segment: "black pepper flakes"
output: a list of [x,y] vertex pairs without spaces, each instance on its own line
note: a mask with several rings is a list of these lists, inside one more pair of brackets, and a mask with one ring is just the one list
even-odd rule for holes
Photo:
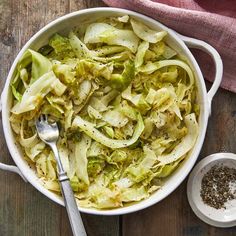
[[201,186],[200,195],[204,203],[216,209],[226,208],[225,207],[225,203],[230,200],[236,199],[236,195],[235,191],[232,190],[230,186],[232,184],[236,184],[236,169],[221,165],[215,165],[204,175],[202,179]]

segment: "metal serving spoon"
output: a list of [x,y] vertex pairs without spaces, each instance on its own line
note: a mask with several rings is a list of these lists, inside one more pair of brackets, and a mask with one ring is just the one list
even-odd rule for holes
[[41,115],[37,121],[36,122],[36,128],[39,136],[41,140],[50,146],[54,154],[56,162],[57,162],[58,170],[58,178],[60,182],[61,186],[62,195],[63,195],[70,223],[72,228],[73,234],[75,236],[85,236],[87,235],[83,224],[81,216],[78,209],[70,183],[69,179],[66,174],[62,165],[59,154],[56,144],[59,136],[59,129],[57,125],[57,123],[49,123],[46,115]]

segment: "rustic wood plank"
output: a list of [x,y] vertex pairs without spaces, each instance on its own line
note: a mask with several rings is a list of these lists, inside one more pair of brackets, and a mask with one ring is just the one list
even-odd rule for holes
[[[140,212],[124,216],[123,219],[123,235],[126,236],[130,235],[141,236],[146,235],[185,236],[231,236],[236,235],[236,227],[226,229],[222,229],[210,226],[204,223],[195,216],[188,203],[186,193],[186,180],[185,182],[173,193],[161,202],[147,209]],[[236,94],[231,93],[221,89],[217,94],[213,102],[212,115],[209,120],[207,135],[200,155],[199,160],[210,154],[223,151],[236,153],[236,147],[235,143],[236,137]]]
[[[58,235],[67,236],[72,235],[65,209],[61,207],[49,200],[32,187],[30,184],[24,183],[20,177],[14,174],[0,171],[0,235],[9,236],[13,236],[17,235],[24,236],[50,236]],[[12,63],[19,50],[32,35],[49,22],[58,17],[70,12],[85,8],[91,7],[104,6],[103,1],[95,0],[79,0],[75,1],[71,0],[29,0],[25,1],[15,0],[0,0],[0,73],[1,77],[0,82],[0,92],[3,87],[7,74]],[[108,217],[87,215],[83,214],[85,225],[89,235],[97,236],[110,235],[119,236],[119,217]],[[1,154],[0,161],[4,163],[14,164],[7,149],[3,135],[0,141]],[[0,133],[3,134],[2,125],[0,121]]]

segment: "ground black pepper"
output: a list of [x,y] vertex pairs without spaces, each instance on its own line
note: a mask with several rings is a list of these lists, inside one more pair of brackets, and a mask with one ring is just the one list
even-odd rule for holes
[[225,208],[225,203],[230,200],[236,199],[236,194],[235,190],[231,189],[231,185],[236,185],[236,169],[221,165],[215,165],[204,175],[202,179],[201,186],[200,195],[204,203],[208,205],[217,209],[224,208]]

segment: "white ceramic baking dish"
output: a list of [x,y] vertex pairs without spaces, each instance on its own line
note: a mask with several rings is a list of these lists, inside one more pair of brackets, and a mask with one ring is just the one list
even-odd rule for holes
[[[61,17],[50,23],[43,28],[30,39],[24,46],[15,59],[9,73],[1,96],[2,114],[2,118],[4,134],[9,151],[16,165],[17,166],[11,166],[0,163],[0,169],[6,170],[18,173],[26,181],[30,182],[33,186],[50,199],[59,204],[64,205],[62,198],[56,194],[48,190],[42,186],[34,170],[30,168],[24,158],[20,149],[16,146],[14,137],[9,120],[9,113],[12,102],[12,95],[10,89],[10,82],[14,74],[18,60],[22,57],[23,53],[29,48],[37,50],[48,42],[48,40],[55,32],[66,33],[74,27],[78,27],[86,21],[94,21],[98,18],[112,16],[118,16],[127,14],[135,18],[156,30],[164,30],[168,32],[167,43],[181,54],[187,60],[195,75],[198,94],[197,96],[200,107],[199,125],[200,129],[199,135],[196,144],[183,163],[166,181],[162,188],[156,192],[147,199],[132,205],[126,206],[122,208],[107,210],[88,209],[79,207],[80,211],[87,213],[102,215],[116,215],[134,212],[143,209],[161,201],[177,188],[186,177],[192,168],[197,159],[204,140],[209,116],[211,111],[211,101],[219,86],[222,79],[222,62],[220,56],[214,48],[205,42],[187,37],[182,36],[158,22],[144,15],[131,11],[115,8],[95,8],[91,9],[86,9],[71,13]],[[198,64],[190,51],[187,47],[201,49],[210,55],[214,61],[216,70],[214,83],[207,93],[203,76]]]

